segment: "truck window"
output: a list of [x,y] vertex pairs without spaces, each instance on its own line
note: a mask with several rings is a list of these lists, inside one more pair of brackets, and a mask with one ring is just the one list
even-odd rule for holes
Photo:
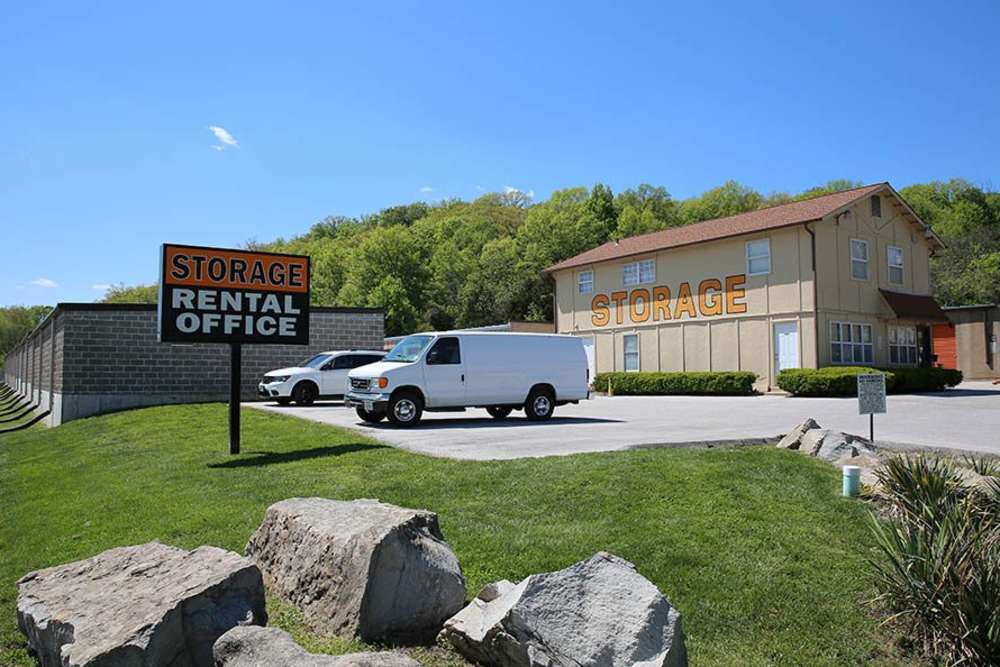
[[445,337],[439,339],[427,354],[427,365],[461,364],[459,341],[456,337]]

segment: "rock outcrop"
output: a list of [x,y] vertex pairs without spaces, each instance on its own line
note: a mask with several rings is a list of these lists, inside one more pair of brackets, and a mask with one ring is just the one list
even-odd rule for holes
[[480,664],[507,667],[575,667],[579,665],[673,667],[687,664],[686,651],[679,613],[651,582],[638,573],[630,562],[601,551],[592,557],[560,571],[529,576],[514,587],[503,583],[489,587],[467,607],[446,622],[441,636],[469,660]]
[[42,667],[122,666],[209,667],[213,664],[212,646],[221,635],[235,626],[266,623],[264,588],[260,571],[252,562],[233,552],[206,545],[190,551],[154,542],[148,544],[111,549],[88,559],[29,573],[18,582],[17,622]]
[[214,647],[215,667],[420,667],[418,662],[400,653],[392,652],[369,652],[335,656],[309,653],[297,644],[289,634],[279,629],[253,626],[235,627],[219,638]]
[[787,434],[778,442],[777,447],[793,450],[799,449],[802,436],[808,431],[820,428],[819,424],[813,418],[808,418]]
[[439,529],[437,515],[433,512],[403,508],[372,500],[340,501],[318,498],[296,498],[280,501],[267,509],[263,522],[247,543],[246,553],[260,568],[271,590],[302,610],[307,623],[318,631],[357,636],[363,640],[394,643],[420,642],[434,637],[444,621],[463,607],[466,593],[464,579],[457,559]]
[[801,436],[799,451],[833,463],[843,459],[855,457],[865,454],[874,456],[877,452],[868,440],[859,436],[827,429],[810,429]]

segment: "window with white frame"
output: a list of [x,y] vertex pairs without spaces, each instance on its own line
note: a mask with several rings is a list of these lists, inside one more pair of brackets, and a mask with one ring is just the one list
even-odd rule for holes
[[915,327],[899,326],[890,326],[888,331],[889,337],[889,360],[891,364],[916,364],[918,360],[918,348],[916,331]]
[[869,256],[869,247],[867,241],[859,239],[850,239],[851,274],[854,279],[863,280],[868,280],[869,274],[868,270]]
[[624,365],[624,370],[627,372],[639,371],[639,342],[638,335],[623,335]]
[[874,350],[871,324],[866,324],[843,322],[830,322],[831,359],[832,363],[839,364],[874,363]]
[[625,286],[629,286],[647,283],[651,283],[655,281],[655,260],[644,260],[625,264],[623,268],[623,282]]
[[746,243],[747,274],[751,276],[756,275],[768,274],[771,270],[770,248],[769,239],[758,239]]
[[592,270],[582,271],[578,273],[578,291],[582,294],[588,294],[594,292],[594,275]]
[[890,283],[901,285],[903,284],[903,252],[902,248],[894,246],[887,246],[888,279]]

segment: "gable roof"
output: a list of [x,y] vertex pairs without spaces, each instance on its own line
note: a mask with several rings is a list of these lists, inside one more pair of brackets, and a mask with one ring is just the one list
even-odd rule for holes
[[820,220],[824,217],[845,208],[866,197],[884,190],[894,197],[901,212],[922,227],[927,240],[944,247],[926,224],[918,217],[887,182],[883,182],[725,217],[662,230],[607,243],[562,261],[544,270],[548,272],[684,246]]

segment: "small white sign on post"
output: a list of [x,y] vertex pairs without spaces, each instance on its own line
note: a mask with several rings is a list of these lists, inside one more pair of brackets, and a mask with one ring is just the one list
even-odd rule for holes
[[867,414],[870,418],[870,441],[874,444],[874,414],[882,414],[887,412],[886,405],[886,390],[885,375],[880,372],[857,375],[857,390],[859,414]]
[[886,392],[885,375],[879,373],[857,375],[857,390],[859,410],[859,414],[877,414],[886,413]]

